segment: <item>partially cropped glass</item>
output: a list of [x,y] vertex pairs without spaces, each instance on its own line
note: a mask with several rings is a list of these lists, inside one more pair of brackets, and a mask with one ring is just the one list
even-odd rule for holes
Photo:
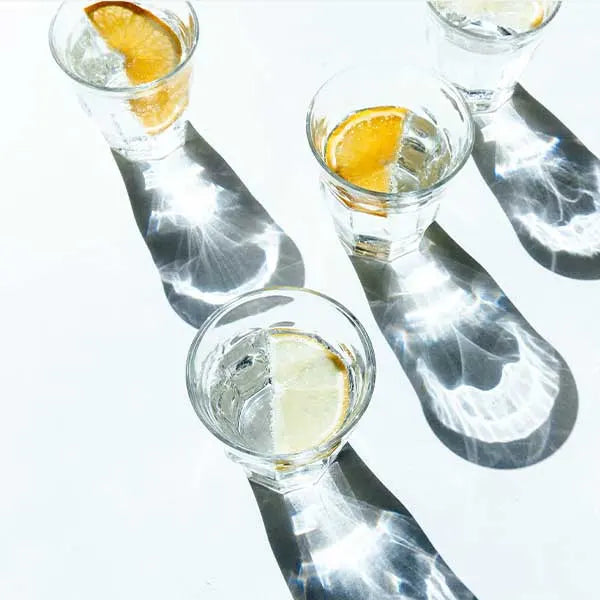
[[486,3],[463,0],[429,0],[427,37],[437,70],[460,90],[474,113],[493,112],[511,98],[516,84],[532,57],[548,24],[554,19],[561,5],[561,1],[543,0],[498,0]]
[[[321,188],[330,208],[339,238],[348,253],[389,261],[417,249],[425,231],[436,217],[444,191],[469,158],[474,140],[474,128],[469,110],[460,94],[452,85],[426,70],[393,64],[379,63],[350,68],[334,76],[319,89],[309,107],[306,126],[309,145],[320,167]],[[350,181],[331,167],[326,155],[332,132],[339,130],[339,124],[347,122],[366,109],[385,110],[390,108],[406,114],[399,139],[396,164],[390,166],[394,173],[394,192],[374,191]]]
[[368,335],[355,317],[339,303],[317,292],[299,288],[272,288],[246,294],[217,310],[198,332],[189,351],[186,376],[189,397],[200,420],[224,445],[228,456],[243,466],[250,480],[280,492],[300,488],[316,482],[335,458],[369,404],[375,382],[375,357]]
[[[145,2],[102,2],[67,0],[59,8],[51,24],[49,35],[51,52],[57,63],[71,79],[81,104],[100,129],[111,148],[133,160],[162,158],[185,142],[185,126],[184,115],[189,102],[193,56],[197,46],[199,34],[197,16],[190,2],[179,1]],[[153,71],[162,74],[153,79]]]

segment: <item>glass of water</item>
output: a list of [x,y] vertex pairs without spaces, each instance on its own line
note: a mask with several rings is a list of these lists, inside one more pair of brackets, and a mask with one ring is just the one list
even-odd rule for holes
[[348,253],[389,261],[417,249],[424,232],[436,217],[443,192],[467,161],[473,145],[474,127],[469,110],[460,94],[451,84],[425,70],[393,64],[379,63],[350,68],[334,76],[319,89],[309,107],[306,125],[308,142],[320,168],[321,189],[330,208],[339,238]]
[[462,92],[473,112],[478,113],[495,111],[511,97],[516,83],[529,62],[547,25],[553,20],[561,5],[561,1],[543,0],[428,0],[429,13],[427,37],[438,71]]
[[185,142],[184,114],[188,105],[192,70],[191,61],[198,43],[198,18],[190,2],[178,1],[146,2],[102,2],[67,0],[59,8],[51,24],[49,35],[51,52],[59,66],[71,79],[83,108],[99,127],[111,148],[133,160],[161,158]]
[[272,288],[246,294],[217,310],[198,332],[190,348],[187,363],[187,386],[190,399],[200,420],[225,446],[228,456],[242,465],[250,479],[277,491],[288,491],[314,483],[334,460],[346,439],[365,411],[372,395],[375,378],[375,357],[369,338],[363,327],[350,312],[334,300],[316,292],[299,288]]

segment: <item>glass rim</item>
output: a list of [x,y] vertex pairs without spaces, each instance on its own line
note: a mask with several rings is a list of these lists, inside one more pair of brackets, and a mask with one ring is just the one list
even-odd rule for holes
[[[197,332],[189,348],[186,363],[186,385],[189,398],[198,417],[211,434],[221,441],[226,447],[244,455],[270,462],[299,462],[324,454],[333,448],[354,428],[369,406],[375,385],[376,371],[375,353],[370,339],[363,325],[346,307],[334,299],[320,292],[307,288],[292,286],[274,286],[255,290],[243,294],[214,311]],[[323,300],[341,313],[357,332],[366,355],[366,369],[365,382],[361,394],[362,402],[358,409],[337,433],[317,446],[300,452],[284,453],[273,453],[256,451],[234,442],[222,434],[197,410],[194,399],[197,394],[191,385],[193,364],[199,345],[206,334],[218,320],[232,310],[252,300],[285,292],[313,296]]]
[[455,103],[458,111],[464,118],[467,131],[466,136],[468,141],[462,155],[451,170],[433,184],[425,188],[402,192],[381,192],[367,189],[350,182],[342,177],[328,166],[322,154],[314,143],[312,133],[311,122],[315,104],[321,92],[331,83],[343,74],[364,69],[369,66],[369,62],[348,67],[336,73],[330,77],[319,87],[309,105],[306,118],[306,133],[311,151],[322,169],[341,186],[359,194],[390,203],[399,203],[403,206],[410,206],[416,204],[437,190],[443,188],[465,165],[471,154],[475,138],[475,128],[472,114],[463,96],[453,84],[434,71],[430,69],[385,61],[374,63],[380,66],[385,64],[395,66],[398,70],[411,71],[416,74],[424,75],[441,84],[450,101]]
[[495,44],[508,44],[516,39],[522,40],[528,37],[533,37],[541,32],[555,17],[562,4],[562,0],[557,0],[556,5],[552,13],[537,27],[523,32],[519,32],[504,38],[491,38],[484,34],[477,32],[465,30],[452,23],[443,16],[433,5],[432,0],[426,0],[431,13],[438,21],[464,36],[482,41],[486,41]]
[[199,22],[197,14],[193,6],[189,0],[181,0],[182,3],[186,5],[190,12],[194,29],[194,33],[191,47],[189,52],[185,59],[176,65],[176,67],[168,73],[157,79],[143,84],[117,87],[108,87],[93,83],[82,78],[71,70],[60,60],[56,45],[54,42],[54,32],[56,23],[60,13],[64,6],[70,2],[70,0],[63,0],[53,17],[49,29],[48,35],[50,50],[55,61],[64,73],[76,82],[86,87],[102,93],[118,95],[131,94],[135,94],[151,90],[166,81],[172,78],[183,70],[190,62],[198,45],[199,39]]

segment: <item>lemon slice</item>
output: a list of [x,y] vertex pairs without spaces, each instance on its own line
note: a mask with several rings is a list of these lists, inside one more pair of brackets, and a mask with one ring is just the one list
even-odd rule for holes
[[322,343],[309,335],[297,333],[274,333],[270,337],[271,374],[274,391],[272,410],[272,428],[274,451],[279,454],[301,452],[319,445],[335,434],[344,421],[349,409],[349,394],[350,386],[348,370],[339,357],[332,352]]
[[136,4],[116,1],[112,2],[99,2],[87,7],[85,11],[88,17],[108,45],[123,54],[126,62],[126,72],[131,82],[135,85],[151,82],[168,74],[180,61],[182,54],[181,44],[177,36],[170,27],[156,16]]
[[357,111],[338,124],[328,137],[325,150],[325,159],[328,166],[347,181],[371,191],[388,192],[392,191],[392,177],[391,172],[399,151],[404,124],[408,109],[394,106],[381,106]]
[[[94,4],[85,8],[85,13],[100,35],[109,46],[123,55],[125,62],[125,70],[129,80],[134,86],[158,80],[172,72],[180,62],[182,57],[182,47],[179,39],[173,30],[164,22],[156,16],[138,5],[128,2],[107,1]],[[187,104],[189,75],[184,73],[161,85],[155,93],[131,100],[130,105],[149,133],[157,133],[165,129],[180,116]]]
[[537,28],[545,21],[547,6],[546,0],[441,0],[436,3],[440,9],[453,11],[471,18],[481,18],[488,19],[497,25],[509,28],[518,32],[522,32]]

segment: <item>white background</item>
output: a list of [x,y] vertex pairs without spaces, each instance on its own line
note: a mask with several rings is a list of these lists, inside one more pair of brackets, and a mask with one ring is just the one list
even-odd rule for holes
[[[185,391],[184,360],[194,333],[168,306],[153,262],[136,227],[122,180],[102,137],[80,109],[67,80],[52,61],[47,44],[47,30],[55,2],[0,1],[1,118],[0,269],[0,599],[234,599],[279,600],[290,596],[269,546],[252,492],[239,468],[229,462],[195,416]],[[545,270],[529,257],[471,161],[444,202],[439,220],[448,233],[489,271],[529,321],[565,358],[577,379],[580,406],[577,425],[563,448],[542,463],[525,469],[502,472],[476,466],[457,457],[439,442],[425,421],[416,394],[376,326],[351,265],[338,244],[318,191],[316,170],[304,136],[305,110],[313,93],[323,80],[343,66],[371,58],[416,59],[423,49],[424,7],[423,2],[216,2],[197,5],[202,28],[190,120],[231,165],[301,249],[307,267],[307,285],[336,297],[360,317],[374,340],[379,368],[375,398],[351,441],[367,464],[411,511],[451,567],[481,600],[592,600],[599,597],[600,481],[599,469],[600,281],[572,281]],[[599,117],[600,2],[566,2],[523,79],[524,86],[600,155]]]

